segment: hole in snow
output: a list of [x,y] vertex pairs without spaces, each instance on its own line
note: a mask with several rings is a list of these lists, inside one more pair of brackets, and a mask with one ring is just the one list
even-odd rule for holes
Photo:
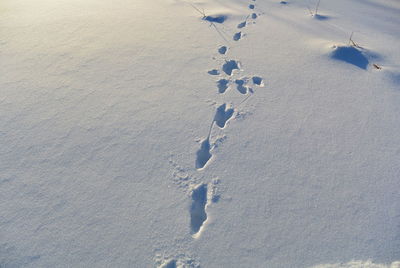
[[213,69],[213,70],[208,71],[208,74],[213,75],[219,75],[220,73],[217,69]]
[[240,32],[236,33],[235,33],[233,37],[234,42],[235,41],[239,41],[242,37],[242,33]]
[[177,264],[176,260],[171,260],[161,266],[159,267],[162,268],[177,268]]
[[232,116],[234,112],[234,109],[230,108],[226,109],[226,105],[225,103],[218,107],[215,115],[214,120],[218,127],[223,128],[224,128],[227,122]]
[[242,94],[246,94],[248,89],[248,87],[246,85],[247,82],[246,79],[238,79],[236,80],[235,81],[236,85],[237,83],[237,88],[240,93]]
[[216,15],[212,16],[206,16],[202,19],[210,22],[219,23],[224,23],[227,18],[227,16],[223,15]]
[[239,70],[239,65],[237,61],[233,60],[228,60],[230,61],[226,61],[222,68],[223,70],[226,74],[231,76],[234,70]]
[[197,169],[201,169],[205,166],[212,156],[210,152],[211,148],[209,140],[209,138],[206,139],[201,142],[201,146],[197,153],[196,163],[196,167]]
[[218,50],[219,53],[223,55],[226,54],[227,50],[227,47],[225,46],[221,46]]
[[199,232],[203,224],[207,219],[207,215],[205,209],[207,201],[207,186],[206,184],[202,184],[195,188],[192,192],[192,204],[190,209],[191,223],[191,228],[192,234],[195,234]]
[[221,79],[217,82],[217,86],[220,94],[221,92],[221,94],[224,93],[228,88],[229,80],[225,79]]
[[255,85],[262,86],[264,85],[263,80],[261,77],[255,76],[251,78],[253,79],[252,80]]
[[240,29],[245,27],[247,23],[248,22],[244,21],[240,23],[239,23],[237,27],[238,28]]

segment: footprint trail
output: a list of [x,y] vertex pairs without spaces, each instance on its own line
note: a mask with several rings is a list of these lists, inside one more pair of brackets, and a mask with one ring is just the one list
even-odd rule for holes
[[[190,205],[188,210],[190,218],[190,235],[195,239],[199,238],[205,228],[209,218],[207,211],[209,205],[217,202],[222,196],[217,191],[218,178],[213,178],[214,182],[208,180],[208,184],[201,175],[198,179],[195,174],[203,171],[210,163],[212,158],[214,158],[214,149],[217,153],[219,147],[227,137],[225,135],[214,137],[212,133],[215,125],[219,132],[224,131],[227,127],[229,121],[237,117],[234,116],[235,112],[241,104],[248,100],[254,93],[253,89],[248,86],[250,84],[255,87],[264,87],[264,79],[259,76],[248,74],[244,77],[240,78],[236,77],[237,72],[242,72],[240,61],[235,59],[227,59],[226,56],[230,48],[226,45],[221,45],[216,49],[223,64],[207,71],[209,75],[218,77],[216,81],[217,92],[216,93],[219,97],[224,99],[223,103],[216,107],[216,110],[209,129],[208,135],[200,141],[200,147],[195,154],[194,168],[189,169],[193,174],[188,173],[188,169],[183,168],[176,164],[174,164],[175,169],[174,176],[177,181],[178,185],[186,190],[190,197]],[[247,17],[237,25],[238,32],[232,32],[232,38],[238,45],[246,34],[245,31],[247,27],[253,24],[258,17],[255,4],[256,0],[252,0],[245,8],[249,11]],[[159,259],[158,264],[159,268],[199,267],[192,265],[196,261],[181,254],[179,255],[167,256]],[[206,16],[204,12],[192,5],[195,10],[204,16],[201,18],[211,24],[222,38],[225,44],[230,44],[216,24],[223,24],[229,17],[222,15]],[[231,94],[236,94],[247,95],[233,108],[225,99]],[[225,94],[232,85],[236,86],[237,91],[233,91]],[[239,116],[240,111],[236,112]]]

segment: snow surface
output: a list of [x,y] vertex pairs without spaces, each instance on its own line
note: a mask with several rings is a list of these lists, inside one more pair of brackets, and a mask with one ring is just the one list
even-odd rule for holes
[[2,0],[0,7],[0,267],[273,267],[363,268],[400,267],[400,35],[400,3],[396,0],[322,0],[315,15],[316,1],[234,0],[112,0]]

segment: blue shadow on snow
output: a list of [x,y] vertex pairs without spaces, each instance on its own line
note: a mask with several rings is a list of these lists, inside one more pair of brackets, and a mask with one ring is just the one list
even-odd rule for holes
[[366,70],[369,63],[369,61],[365,55],[358,49],[352,46],[339,46],[334,49],[334,50],[330,56],[334,59],[343,61],[356,66],[362,69]]
[[328,16],[316,14],[314,16],[315,19],[323,21],[326,20],[330,19],[330,17]]
[[227,18],[227,16],[221,15],[219,15],[215,16],[204,16],[203,20],[209,21],[210,22],[219,23],[221,23],[219,24],[224,23]]

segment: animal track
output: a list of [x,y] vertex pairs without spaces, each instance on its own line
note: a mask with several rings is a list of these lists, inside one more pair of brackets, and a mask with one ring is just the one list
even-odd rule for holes
[[239,41],[242,37],[242,33],[240,32],[236,33],[235,33],[233,37],[234,42],[235,41]]
[[159,267],[162,268],[175,268],[177,267],[176,262],[177,264],[176,260],[172,259],[174,260],[170,260],[166,262],[168,263],[162,264],[163,265]]
[[219,53],[223,55],[225,55],[227,52],[228,48],[225,46],[221,46],[218,50]]
[[178,256],[165,258],[167,257],[161,257],[159,254],[156,258],[156,264],[158,268],[200,268],[200,264],[191,258],[189,258],[183,254],[179,254]]
[[219,23],[220,24],[224,23],[227,18],[227,16],[223,15],[217,15],[215,16],[204,16],[203,19],[204,20],[215,23]]
[[253,84],[257,85],[261,87],[265,86],[264,85],[263,79],[262,78],[257,76],[253,76],[252,78]]
[[237,27],[239,29],[246,27],[247,23],[247,21],[242,21],[244,22],[239,23]]
[[212,155],[210,152],[211,148],[209,140],[209,137],[206,138],[206,139],[201,142],[201,146],[199,150],[197,151],[196,166],[197,169],[201,169],[205,166],[212,156]]
[[232,116],[234,112],[234,109],[225,107],[228,106],[224,103],[218,107],[216,113],[214,117],[214,120],[217,126],[221,128],[221,129],[224,128],[227,122]]
[[207,184],[201,184],[194,189],[193,188],[192,195],[192,203],[190,209],[191,223],[190,221],[192,235],[195,236],[199,233],[204,223],[207,219],[206,207],[207,203]]
[[239,79],[235,80],[236,85],[237,83],[237,88],[240,93],[243,94],[247,94],[247,92],[249,89],[246,85],[248,81],[247,82],[247,78],[241,78],[243,79]]
[[228,60],[230,61],[226,61],[225,64],[223,64],[222,68],[225,73],[230,76],[231,76],[234,70],[238,70],[240,69],[240,65],[237,61],[233,60]]
[[213,75],[219,75],[220,73],[217,69],[213,69],[213,70],[208,71],[208,74]]
[[[213,181],[204,182],[204,177],[196,178],[198,174],[191,174],[185,169],[181,167],[171,159],[170,162],[174,168],[173,176],[177,185],[186,191],[190,190],[191,203],[189,211],[190,215],[190,233],[195,240],[200,236],[209,219],[207,212],[210,205],[219,201],[220,195],[216,185],[220,183],[218,178],[213,179]],[[218,154],[219,146],[228,138],[224,135],[217,137],[213,136],[213,143],[210,144],[211,134],[215,123],[220,129],[224,129],[230,119],[234,117],[235,109],[225,103],[217,107],[207,138],[200,141],[200,147],[196,153],[195,165],[196,169],[191,172],[198,172],[206,167],[213,156],[212,151]],[[231,83],[235,82],[238,91],[242,94],[253,93],[252,89],[248,85],[250,81],[253,85],[263,87],[264,83],[262,78],[258,76],[251,76],[233,80],[233,78],[223,78],[223,73],[231,77],[235,74],[235,70],[241,71],[240,61],[234,60],[228,60],[223,56],[220,57],[226,60],[220,68],[212,69],[208,71],[208,75],[221,75],[216,82],[217,83],[218,93],[222,94],[227,91]],[[199,267],[199,264],[192,259],[188,259],[183,255],[164,255],[158,259],[156,264],[158,268],[174,268]],[[224,40],[228,43],[230,42],[219,31],[215,23],[223,24],[227,19],[226,15],[219,15],[207,16],[194,6],[193,6],[199,13],[203,14],[203,20],[210,22],[211,26],[214,26]],[[249,4],[248,8],[252,10],[245,20],[237,25],[237,29],[243,29],[249,24],[255,24],[254,20],[258,17],[256,13],[252,13],[255,8],[255,4]],[[239,30],[233,34],[233,41],[240,41],[246,34]],[[221,55],[226,55],[228,51],[228,46],[220,46],[217,51]],[[236,116],[239,120],[245,118],[246,114],[238,112]],[[248,99],[253,94],[248,94],[239,105]],[[256,2],[256,0],[251,1]]]
[[217,85],[219,93],[225,93],[225,92],[228,88],[229,84],[229,80],[225,79],[219,79],[221,80],[217,81]]

